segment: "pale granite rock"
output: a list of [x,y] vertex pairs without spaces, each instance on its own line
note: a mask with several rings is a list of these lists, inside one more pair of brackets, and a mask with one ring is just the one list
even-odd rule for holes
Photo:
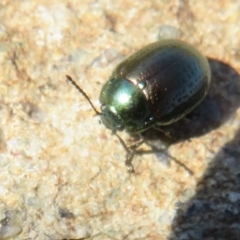
[[[145,0],[139,1],[120,0],[48,1],[44,0],[32,1],[15,1],[5,0],[0,2],[0,70],[1,74],[0,97],[0,239],[52,239],[130,239],[215,239],[232,239],[240,233],[239,217],[240,169],[239,138],[237,134],[240,122],[239,100],[240,92],[239,79],[240,67],[240,2],[233,0],[209,1],[180,0],[174,1]],[[89,96],[95,105],[99,107],[98,98],[101,88],[118,62],[143,46],[156,40],[163,35],[171,37],[178,37],[192,44],[208,57],[212,58],[213,82],[207,99],[189,120],[185,119],[169,131],[182,140],[169,148],[169,154],[184,164],[195,173],[191,176],[188,171],[170,159],[169,165],[159,161],[156,153],[139,153],[134,158],[135,174],[129,175],[125,163],[125,153],[118,141],[99,121],[86,100],[65,79],[66,74],[70,74]],[[149,146],[143,145],[140,149],[144,151],[152,150]],[[129,140],[128,134],[120,133],[124,139]],[[216,221],[221,216],[221,225]]]

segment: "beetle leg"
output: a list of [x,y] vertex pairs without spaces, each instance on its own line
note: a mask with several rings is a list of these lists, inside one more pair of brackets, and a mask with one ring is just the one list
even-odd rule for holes
[[129,174],[130,173],[135,173],[134,168],[132,164],[132,160],[134,156],[134,146],[133,149],[131,145],[131,147],[128,147],[120,136],[116,133],[115,134],[117,137],[120,143],[126,152],[126,158],[125,165],[127,166]]
[[139,140],[135,141],[134,143],[127,147],[130,149],[134,149],[133,150],[137,148],[142,145],[145,141],[145,139],[143,135],[139,134]]
[[130,173],[134,173],[135,172],[133,167],[132,162],[135,152],[136,147],[137,148],[145,142],[145,140],[141,134],[140,136],[140,140],[129,146],[128,147],[126,146],[128,150],[126,155],[126,159],[125,164],[128,168],[128,170]]
[[194,172],[183,163],[176,158],[172,156],[168,153],[168,149],[164,149],[160,150],[155,149],[155,146],[154,149],[156,150],[158,157],[158,159],[160,155],[162,159],[163,157],[163,159],[167,157],[169,160],[174,162],[181,167],[187,171],[190,175],[194,175]]
[[183,163],[179,161],[179,160],[174,157],[170,155],[169,155],[171,160],[173,161],[183,168],[188,172],[189,172],[190,175],[194,175],[194,172]]
[[172,139],[172,137],[169,131],[168,133],[167,131],[163,129],[159,126],[157,124],[152,127],[158,131],[162,132],[167,138]]

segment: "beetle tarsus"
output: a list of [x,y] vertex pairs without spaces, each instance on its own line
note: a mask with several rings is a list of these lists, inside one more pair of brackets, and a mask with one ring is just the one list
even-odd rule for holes
[[130,174],[135,173],[134,166],[133,168],[132,162],[134,155],[134,154],[130,149],[126,154],[126,159],[125,164],[127,167],[128,171]]

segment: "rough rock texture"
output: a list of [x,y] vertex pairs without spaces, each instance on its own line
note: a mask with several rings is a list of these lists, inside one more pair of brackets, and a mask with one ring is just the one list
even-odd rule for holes
[[[0,5],[0,152],[0,240],[11,238],[20,239],[81,239],[108,240],[137,239],[158,240],[173,239],[184,240],[204,239],[233,240],[240,238],[240,136],[239,132],[240,118],[240,2],[235,0],[208,1],[180,0],[173,1],[145,0],[138,1],[122,0],[111,1],[107,0],[59,1],[55,0],[21,1],[1,0]],[[189,117],[166,129],[178,141],[171,145],[167,155],[159,152],[159,135],[151,130],[145,137],[156,146],[153,150],[146,144],[142,145],[134,158],[135,174],[129,174],[124,163],[125,153],[117,138],[102,125],[85,99],[65,79],[66,74],[70,74],[87,93],[95,105],[99,107],[98,98],[101,88],[118,62],[143,46],[159,39],[168,37],[180,38],[192,44],[208,57],[212,68],[212,83],[210,91],[206,99]],[[185,168],[171,159],[169,155],[184,164]],[[120,134],[126,141],[131,138],[125,133]],[[195,174],[190,174],[186,167]]]

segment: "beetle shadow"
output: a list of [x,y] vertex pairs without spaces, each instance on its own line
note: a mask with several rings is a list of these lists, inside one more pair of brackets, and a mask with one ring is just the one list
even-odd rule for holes
[[196,194],[187,202],[179,202],[176,204],[178,209],[172,224],[173,233],[167,239],[175,240],[179,239],[190,240],[210,240],[214,239],[223,240],[240,240],[240,128],[234,138],[234,139],[225,145],[215,157],[203,177],[199,182],[197,187]]
[[[176,203],[176,215],[172,223],[172,232],[168,239],[171,240],[211,240],[215,239],[220,240],[240,240],[240,128],[236,134],[233,140],[222,146],[218,153],[211,162],[208,169],[198,183],[195,195],[191,199],[186,202],[180,201]],[[206,134],[219,127],[227,121],[234,117],[240,104],[240,76],[234,69],[227,64],[213,59],[209,59],[212,72],[212,83],[208,94],[206,98],[192,113],[187,116],[187,119],[183,119],[176,123],[162,129],[174,137],[168,141],[172,144]],[[161,140],[164,134],[152,129],[147,131],[145,137],[147,141],[156,140]],[[186,188],[182,194],[186,194],[187,190]],[[152,152],[157,153],[154,147]],[[145,152],[138,151],[141,155]]]
[[[211,162],[210,166],[198,184],[195,195],[185,203],[180,201],[176,203],[177,212],[172,224],[173,233],[167,238],[170,240],[184,239],[185,240],[210,240],[214,239],[223,240],[240,240],[240,128],[236,134],[233,140],[223,146]],[[208,95],[205,99],[192,113],[187,116],[187,119],[183,119],[176,123],[162,129],[173,137],[169,140],[170,144],[186,140],[206,134],[219,127],[227,121],[234,117],[240,104],[240,76],[234,69],[227,64],[213,59],[209,59],[212,72],[212,81]],[[145,136],[146,140],[162,140],[163,133],[150,129]]]
[[[197,187],[196,194],[187,203],[179,202],[176,204],[178,208],[177,212],[172,224],[173,233],[168,238],[172,240],[179,239],[197,239],[213,240],[211,239],[226,240],[235,240],[240,239],[240,128],[236,134],[233,140],[223,146],[212,162],[202,178],[199,182]],[[213,82],[206,100],[197,108],[195,112],[200,115],[200,120],[193,121],[193,129],[188,129],[194,134],[189,137],[199,136],[208,132],[220,126],[226,121],[233,117],[239,106],[240,100],[240,78],[237,72],[227,64],[211,59],[209,60],[212,71],[212,78]],[[202,132],[195,129],[196,127],[202,128]]]
[[[236,110],[240,104],[240,76],[232,67],[227,64],[220,61],[208,58],[212,74],[212,78],[210,88],[208,93],[206,97],[199,106],[198,106],[190,113],[186,117],[171,125],[162,127],[160,131],[153,129],[148,130],[143,133],[143,137],[145,138],[146,142],[150,142],[156,140],[162,140],[167,142],[167,144],[172,144],[183,141],[206,134],[211,131],[219,127],[223,124],[235,114]],[[163,134],[164,131],[167,134]]]

